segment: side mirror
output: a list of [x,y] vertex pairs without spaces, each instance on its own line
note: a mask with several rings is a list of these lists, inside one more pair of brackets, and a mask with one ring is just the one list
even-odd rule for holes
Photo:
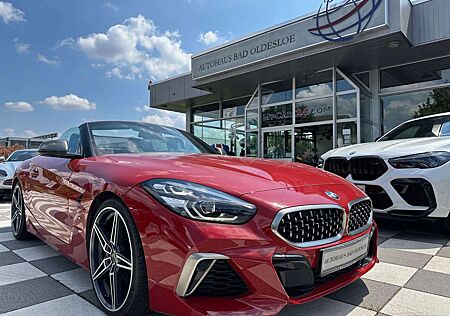
[[81,156],[76,154],[69,153],[68,150],[68,144],[66,140],[51,140],[44,142],[40,145],[38,149],[38,153],[42,156],[55,157],[75,159],[76,158],[81,158]]
[[0,163],[4,163],[6,160],[4,156],[0,156]]

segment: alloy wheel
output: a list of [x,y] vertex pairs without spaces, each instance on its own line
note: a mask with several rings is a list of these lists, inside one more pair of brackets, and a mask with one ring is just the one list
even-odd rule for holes
[[23,217],[23,202],[22,193],[21,189],[19,185],[17,185],[14,190],[12,197],[11,214],[11,225],[13,233],[15,236],[19,234],[22,223]]
[[133,276],[133,254],[130,235],[125,221],[121,214],[115,209],[111,207],[106,207],[99,212],[94,221],[91,232],[90,245],[90,264],[91,276],[97,296],[102,304],[108,311],[115,312],[120,310],[125,304],[128,298],[131,288]]

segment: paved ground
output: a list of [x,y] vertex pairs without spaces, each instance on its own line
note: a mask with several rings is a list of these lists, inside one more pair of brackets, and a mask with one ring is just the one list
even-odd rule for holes
[[[300,306],[288,306],[281,315],[428,315],[450,315],[450,236],[435,234],[436,228],[432,225],[392,224],[380,223],[379,254],[381,262],[361,280],[325,298]],[[88,274],[38,240],[16,241],[10,232],[9,204],[0,204],[0,314],[15,315],[99,315],[103,313],[95,307],[97,304],[90,282]]]

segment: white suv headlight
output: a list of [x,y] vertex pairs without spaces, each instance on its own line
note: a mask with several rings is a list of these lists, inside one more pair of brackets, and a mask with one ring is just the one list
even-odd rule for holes
[[427,152],[429,153],[424,153],[413,155],[395,158],[389,159],[389,163],[395,168],[400,169],[416,168],[421,169],[435,168],[443,165],[450,161],[450,153],[446,152]]

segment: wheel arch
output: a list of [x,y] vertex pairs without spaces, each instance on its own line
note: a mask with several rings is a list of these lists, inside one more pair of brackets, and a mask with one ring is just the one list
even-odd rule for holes
[[14,188],[16,184],[20,182],[19,178],[17,176],[13,178],[12,186],[12,190]]
[[86,224],[86,246],[88,246],[88,243],[90,239],[91,229],[94,218],[94,215],[102,203],[106,201],[106,200],[113,199],[120,202],[121,203],[128,209],[128,208],[123,200],[120,196],[115,193],[111,191],[106,191],[102,192],[96,196],[91,204],[88,212],[88,216]]

